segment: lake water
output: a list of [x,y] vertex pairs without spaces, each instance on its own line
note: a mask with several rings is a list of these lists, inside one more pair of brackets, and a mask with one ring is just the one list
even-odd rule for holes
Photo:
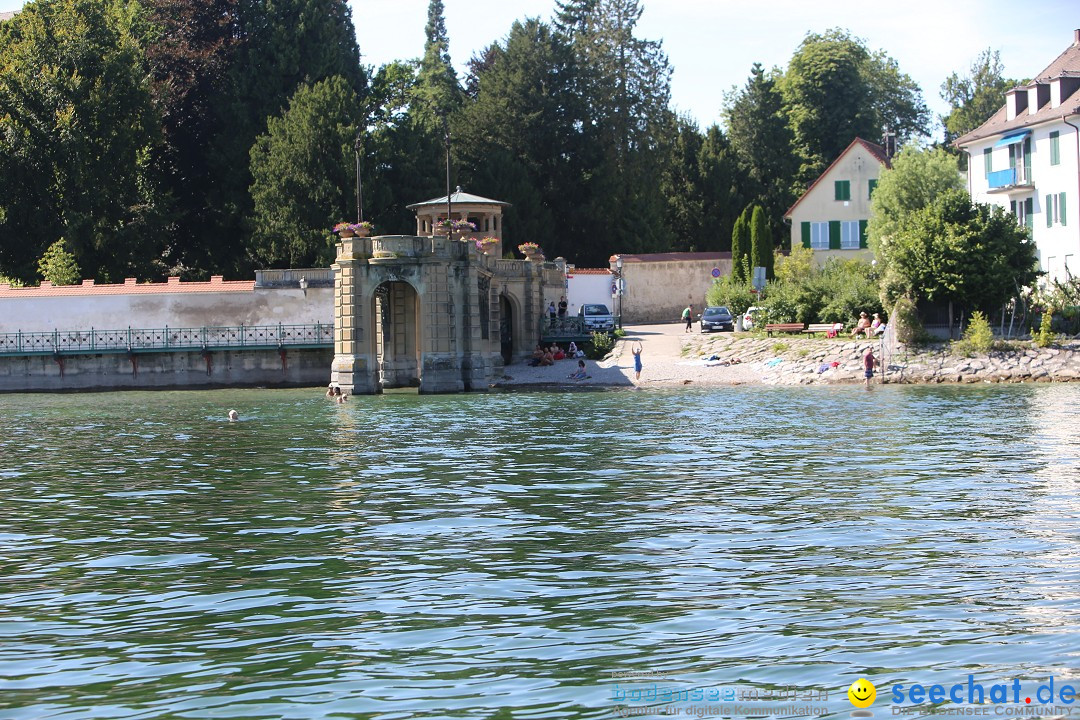
[[[898,683],[1028,682],[1068,677],[1080,654],[1080,385],[1041,386],[740,388],[676,391],[358,397],[338,407],[313,390],[0,396],[0,718],[604,718],[646,707],[650,687],[762,693],[791,688],[813,693],[837,718],[849,715],[846,687],[862,675],[878,686],[877,717],[890,716],[889,687]],[[223,420],[230,406],[240,410],[241,423]],[[614,673],[663,673],[647,680]]]

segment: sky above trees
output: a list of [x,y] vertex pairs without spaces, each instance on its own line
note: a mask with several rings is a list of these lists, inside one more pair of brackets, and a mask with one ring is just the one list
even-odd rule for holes
[[[809,3],[804,0],[773,0],[766,5],[720,0],[645,0],[638,31],[642,37],[660,39],[674,69],[671,88],[673,103],[677,110],[688,113],[703,128],[721,120],[722,96],[734,86],[742,86],[755,61],[766,69],[785,66],[806,34],[841,27],[888,53],[919,85],[935,119],[949,110],[940,96],[940,86],[951,72],[967,69],[986,48],[1000,51],[1004,77],[1032,77],[1072,41],[1072,29],[1080,25],[1074,3],[1063,0],[1033,0],[1024,11],[1026,20],[1018,23],[1015,4],[1002,0],[938,2],[911,0],[901,8],[855,0],[833,0]],[[350,0],[363,62],[376,67],[392,60],[422,56],[428,0]],[[444,0],[452,61],[461,75],[469,57],[509,32],[512,22],[531,15],[549,21],[555,4],[544,0]],[[942,138],[940,123],[933,135]]]

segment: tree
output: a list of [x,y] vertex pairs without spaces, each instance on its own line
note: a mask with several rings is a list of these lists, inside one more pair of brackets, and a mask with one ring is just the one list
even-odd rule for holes
[[871,201],[871,212],[867,227],[868,243],[879,260],[883,249],[908,216],[934,202],[936,198],[947,190],[964,188],[963,178],[958,171],[953,157],[941,149],[923,150],[909,146],[893,158],[891,169],[883,169]]
[[1005,78],[999,52],[988,48],[980,54],[972,64],[968,75],[961,77],[955,71],[941,85],[941,97],[950,105],[950,112],[940,118],[945,128],[945,145],[950,146],[953,140],[985,123],[1002,105],[1005,92],[1018,85],[1019,81]]
[[1038,275],[1035,247],[1024,228],[1017,225],[1015,217],[996,206],[972,203],[965,190],[949,189],[939,195],[934,202],[916,211],[906,218],[889,243],[883,247],[881,259],[886,263],[894,289],[908,297],[939,303],[957,303],[972,310],[995,311],[1022,287],[1031,285]]
[[749,265],[750,259],[749,254],[751,247],[750,226],[750,206],[746,207],[733,224],[731,247],[732,263],[732,278],[738,281],[749,281]]
[[901,145],[910,137],[927,134],[929,115],[918,87],[908,76],[900,73],[896,63],[882,53],[871,54],[864,42],[844,30],[834,29],[822,34],[808,34],[792,58],[781,84],[785,110],[790,120],[796,150],[801,160],[800,178],[805,184],[820,175],[826,165],[837,157],[855,137],[877,140],[886,128],[894,130]]
[[783,214],[795,199],[794,187],[799,164],[793,145],[793,134],[783,107],[783,97],[777,85],[778,69],[766,74],[759,63],[754,63],[746,85],[725,95],[723,114],[728,130],[730,141],[746,176],[747,191],[743,200],[764,206],[774,241],[784,239]]
[[773,263],[775,251],[775,247],[763,208],[759,205],[754,205],[752,211],[750,225],[750,259],[751,267],[764,267],[766,274],[766,278],[770,280],[773,278]]
[[33,278],[35,262],[45,252],[45,237],[65,236],[69,249],[89,275],[101,280],[130,274],[151,275],[160,252],[160,228],[164,202],[152,158],[160,139],[140,38],[144,36],[143,15],[138,5],[120,0],[41,0],[27,5],[15,18],[3,23],[0,51],[0,239],[0,270],[24,279]]
[[334,77],[311,86],[301,85],[280,117],[268,119],[268,132],[259,136],[251,151],[252,196],[254,203],[254,221],[257,231],[252,236],[251,251],[261,265],[302,267],[332,263],[332,244],[328,229],[333,222],[349,216],[355,177],[353,145],[359,113],[356,94],[344,78]]
[[461,104],[462,94],[451,61],[449,50],[449,40],[445,25],[443,0],[430,0],[427,23],[425,28],[426,38],[424,55],[421,61],[415,99],[421,115],[432,128],[437,129],[443,118],[447,118]]
[[43,280],[48,281],[55,285],[72,285],[80,280],[81,272],[74,256],[67,248],[64,239],[60,239],[50,245],[38,263],[38,270]]
[[701,202],[701,250],[729,251],[733,227],[739,211],[746,199],[742,187],[745,182],[745,175],[740,166],[734,150],[718,125],[711,125],[706,132],[702,140],[697,160]]

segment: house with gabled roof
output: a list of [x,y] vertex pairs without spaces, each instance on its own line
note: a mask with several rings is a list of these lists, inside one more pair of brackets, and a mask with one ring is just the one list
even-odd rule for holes
[[816,261],[821,264],[831,257],[871,259],[872,254],[867,245],[866,227],[870,214],[870,201],[883,167],[890,168],[890,160],[884,147],[856,137],[822,174],[807,189],[785,214],[785,220],[790,221],[792,246],[801,246],[813,249]]
[[1080,206],[1080,30],[1076,29],[1072,43],[1028,84],[1013,88],[1006,92],[1003,106],[982,125],[956,139],[953,144],[968,154],[967,184],[973,201],[998,205],[1015,214],[1019,223],[1027,228],[1036,246],[1041,270],[1046,273],[1046,279],[1060,281],[1076,276],[1080,268],[1080,223],[1075,215]]

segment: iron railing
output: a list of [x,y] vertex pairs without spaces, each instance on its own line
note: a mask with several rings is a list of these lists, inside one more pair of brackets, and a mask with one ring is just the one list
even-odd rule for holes
[[203,350],[250,349],[279,349],[295,347],[333,347],[334,325],[317,323],[308,325],[230,326],[208,326],[197,328],[171,328],[104,330],[57,330],[41,332],[21,332],[0,334],[0,356],[59,354],[71,355],[122,352],[163,352]]

